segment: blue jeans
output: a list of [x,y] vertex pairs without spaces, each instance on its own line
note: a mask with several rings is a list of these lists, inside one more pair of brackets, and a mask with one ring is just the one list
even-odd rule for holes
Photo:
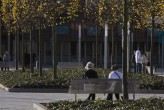
[[141,70],[142,66],[141,63],[136,63],[136,73],[141,73],[143,71]]

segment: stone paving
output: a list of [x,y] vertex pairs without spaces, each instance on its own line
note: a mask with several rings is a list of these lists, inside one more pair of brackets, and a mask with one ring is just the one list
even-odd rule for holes
[[[33,108],[33,103],[41,103],[52,102],[62,100],[73,100],[75,99],[75,95],[74,94],[64,93],[23,93],[17,92],[19,93],[13,92],[9,92],[2,90],[0,90],[0,110],[36,110],[34,109]],[[164,94],[136,94],[135,97],[135,99],[143,98],[155,97],[159,97],[164,98]],[[88,94],[78,94],[77,97],[78,99],[85,100],[87,98]],[[101,94],[96,94],[96,98],[106,99],[107,95]],[[132,94],[129,95],[130,99],[132,99]]]
[[[25,93],[17,92],[8,92],[2,89],[0,89],[0,110],[36,110],[33,107],[33,103],[41,103],[52,102],[62,100],[73,100],[75,99],[75,95],[74,94],[64,93],[29,93],[23,92]],[[164,98],[164,94],[136,94],[135,97],[137,99],[141,98],[158,97]],[[85,100],[87,98],[88,94],[78,94],[77,97],[79,99]],[[96,98],[106,99],[106,97],[107,95],[102,94],[98,94],[97,93]],[[156,69],[159,71],[155,73],[164,76],[164,69]],[[132,99],[132,94],[129,95],[130,99]]]

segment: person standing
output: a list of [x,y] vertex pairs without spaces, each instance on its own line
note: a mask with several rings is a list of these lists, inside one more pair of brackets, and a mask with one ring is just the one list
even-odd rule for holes
[[134,69],[134,71],[132,72],[136,73],[136,68],[135,55],[135,50],[134,50],[131,61],[132,65]]
[[[10,57],[8,51],[5,51],[4,55],[3,56],[3,61],[6,62],[10,61]],[[7,65],[6,64],[4,68],[6,71],[6,68],[9,72],[9,66]],[[3,69],[2,68],[2,70],[3,70]]]
[[135,57],[136,67],[136,73],[141,73],[142,70],[140,69],[142,68],[141,61],[141,53],[139,49],[140,48],[138,48],[135,53]]
[[[122,79],[122,74],[119,70],[118,72],[118,68],[117,65],[112,65],[111,68],[112,71],[109,73],[108,78],[109,79]],[[107,96],[107,100],[113,100],[113,94],[109,93]],[[118,101],[120,98],[119,93],[115,93],[115,96]]]
[[142,73],[146,73],[146,68],[145,67],[147,63],[148,62],[145,54],[142,54],[141,60],[142,62]]
[[25,66],[28,67],[29,67],[30,63],[30,55],[27,50],[25,50],[24,57]]
[[[94,70],[94,64],[92,62],[88,62],[85,67],[86,71],[84,74],[83,78],[89,78],[87,79],[92,78],[98,78],[97,72]],[[95,100],[95,96],[97,96],[93,93],[90,93],[87,99],[89,100],[93,99],[91,100]]]
[[[4,61],[3,60],[3,56],[0,55],[0,62]],[[1,70],[3,70],[3,65],[1,65]]]

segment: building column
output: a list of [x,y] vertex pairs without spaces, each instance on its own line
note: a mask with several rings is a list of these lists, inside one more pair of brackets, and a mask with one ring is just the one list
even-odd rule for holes
[[84,42],[84,59],[86,63],[87,58],[86,60],[87,50],[86,51],[87,47],[86,49],[87,45],[86,42]]
[[61,46],[60,51],[60,60],[62,63],[63,59],[63,42],[61,42],[60,45]]
[[104,63],[103,62],[103,60],[102,55],[103,57],[102,52],[102,43],[100,43],[99,51],[100,49],[99,53],[100,51],[100,64]]
[[[48,42],[43,42],[44,48],[43,53],[44,51],[43,55],[44,53],[43,58],[43,62],[44,60],[43,64],[46,64],[47,62],[46,63],[47,59],[46,53],[47,49],[47,45],[45,44]],[[37,46],[32,46],[35,47]]]
[[104,69],[107,69],[108,65],[108,26],[106,22],[105,24],[105,30],[104,43]]
[[92,59],[96,58],[95,57],[95,53],[94,55],[95,52],[94,47],[94,43],[92,41]]
[[145,44],[144,42],[144,51],[143,49],[144,54],[145,54],[147,46],[146,42]]
[[78,34],[78,62],[81,62],[81,24],[79,24],[79,28],[77,29],[79,29]]
[[160,66],[161,56],[161,52],[160,49],[161,51],[160,47],[160,43],[158,43],[158,63]]
[[69,62],[71,62],[71,42],[69,42],[68,46],[69,44]]
[[[118,51],[117,47],[117,45],[118,47],[117,42],[115,42],[115,51],[114,49],[115,55],[115,62],[117,65],[117,58],[118,60],[117,56],[118,58],[117,51]],[[119,49],[119,51],[120,51],[120,50]]]
[[162,68],[164,68],[164,38],[162,36]]
[[10,55],[11,53],[11,49],[10,46],[11,48],[10,43],[11,38],[10,37],[10,33],[8,33],[8,51]]

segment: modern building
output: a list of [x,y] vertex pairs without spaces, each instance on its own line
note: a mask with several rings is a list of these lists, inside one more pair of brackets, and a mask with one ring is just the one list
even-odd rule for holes
[[[57,26],[56,30],[57,34],[57,58],[58,62],[78,62],[79,54],[79,40],[78,33],[79,35],[78,27],[78,23],[72,23],[65,25]],[[84,24],[82,24],[81,31],[81,38],[80,42],[81,50],[81,56],[80,61],[85,63],[88,61],[95,61],[96,55],[96,26],[87,26]],[[149,51],[150,47],[150,30],[135,30],[129,42],[131,46],[130,49],[132,51],[138,47],[140,48],[141,52]],[[42,31],[42,35],[44,43],[43,46],[44,55],[43,56],[44,65],[52,65],[52,49],[51,30],[47,29]],[[164,33],[155,31],[155,36],[153,37],[154,45],[154,57],[153,55],[155,65],[161,66],[162,64],[162,53],[164,49],[163,42]],[[2,28],[2,33],[0,46],[1,54],[2,55],[5,50],[9,51],[14,61],[15,53],[15,42],[14,35],[8,35],[4,28]],[[117,28],[115,32],[115,52],[116,58],[115,56],[116,62],[117,64],[121,64],[122,60],[122,49],[121,51],[122,45],[122,33],[121,29]],[[97,38],[98,39],[97,52],[97,58],[98,66],[101,67],[103,66],[104,56],[104,30],[105,29],[101,28],[99,34]],[[36,31],[35,31],[33,35],[33,48],[34,52],[38,55],[38,35]],[[110,67],[111,51],[111,44],[112,46],[110,30],[109,32],[108,45],[108,64]],[[28,53],[30,49],[30,44],[28,34],[25,38],[25,51],[26,49]],[[21,37],[20,35],[19,42],[20,40],[19,46],[20,50],[21,50]],[[18,56],[21,56],[21,51],[20,51]]]
[[[104,28],[99,29],[99,33],[96,38],[96,25],[88,26],[84,23],[82,23],[80,33],[79,32],[79,26],[78,22],[70,22],[70,23],[63,25],[57,26],[56,28],[57,42],[57,61],[60,62],[77,62],[79,61],[84,63],[84,64],[89,61],[93,61],[93,62],[97,61],[97,66],[99,67],[103,67],[104,61]],[[142,30],[138,29],[135,29],[134,32],[129,35],[129,42],[128,42],[130,46],[129,49],[129,57],[131,57],[131,55],[132,51],[136,49],[138,47],[140,48],[141,52],[149,51],[150,49],[151,30],[149,29]],[[153,60],[154,60],[155,65],[160,66],[162,66],[164,61],[164,32],[159,32],[156,28],[155,31],[155,36],[153,36],[154,48],[153,52],[154,52]],[[14,34],[9,35],[3,26],[1,26],[0,45],[0,52],[1,56],[7,49],[10,53],[13,61],[14,59],[15,61],[15,39]],[[43,44],[43,57],[44,65],[52,65],[52,40],[51,29],[49,28],[50,29],[42,30],[42,35],[44,43]],[[116,58],[115,56],[116,63],[121,65],[122,61],[122,29],[118,27],[116,28],[115,29],[114,35],[115,41],[115,52]],[[39,31],[35,30],[32,35],[33,37],[33,49],[37,56],[38,56],[38,32]],[[107,53],[108,57],[107,61],[109,67],[110,66],[112,45],[111,34],[110,30],[109,29],[108,42],[108,49]],[[29,36],[28,33],[25,37],[25,44],[24,48],[29,54],[30,47]],[[19,48],[23,47],[22,46],[21,41],[21,35],[20,33],[19,40]],[[21,50],[20,48],[19,54],[20,64],[21,62]],[[96,40],[97,38],[97,47],[96,44]],[[80,37],[79,39],[79,33]]]

